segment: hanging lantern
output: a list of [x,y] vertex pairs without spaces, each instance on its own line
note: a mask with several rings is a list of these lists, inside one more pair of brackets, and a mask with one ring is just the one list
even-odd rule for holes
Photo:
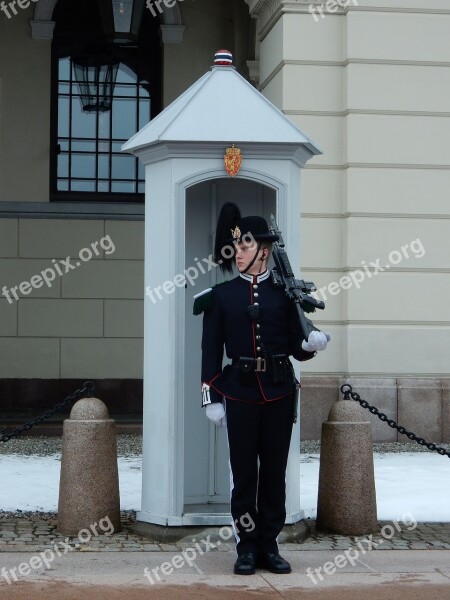
[[75,77],[79,88],[81,101],[84,112],[105,112],[111,109],[113,90],[117,75],[119,65],[110,62],[104,58],[102,62],[101,57],[74,57],[73,62]]
[[125,44],[135,42],[138,36],[143,14],[144,4],[144,0],[97,0],[99,7],[104,31],[105,35],[115,43]]

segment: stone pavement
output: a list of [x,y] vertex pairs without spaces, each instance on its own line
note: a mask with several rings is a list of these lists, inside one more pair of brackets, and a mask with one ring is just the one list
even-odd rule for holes
[[[0,555],[0,600],[78,600],[84,597],[94,600],[211,600],[241,600],[247,598],[266,600],[281,598],[288,600],[380,600],[380,598],[400,600],[447,600],[450,596],[450,567],[448,550],[390,550],[382,552],[367,552],[363,557],[344,564],[337,559],[344,555],[333,550],[295,552],[286,550],[283,554],[291,563],[293,571],[288,575],[276,575],[259,568],[254,575],[244,577],[233,574],[234,553],[212,551],[196,557],[189,563],[180,564],[183,555],[166,552],[129,552],[91,553],[74,552],[58,557],[47,556],[49,563],[46,568],[38,570],[35,564],[40,555],[29,553],[6,552]],[[316,571],[323,574],[321,579],[316,577]]]
[[[122,531],[111,535],[92,536],[86,541],[85,537],[81,540],[70,536],[68,542],[71,546],[71,551],[80,552],[178,552],[191,546],[202,537],[210,535],[212,541],[217,542],[219,528],[198,528],[198,534],[188,535],[173,543],[163,543],[143,537],[132,530],[137,517],[134,511],[122,511],[121,515]],[[0,513],[0,552],[39,552],[68,540],[66,536],[56,532],[57,520],[55,513],[37,513],[33,512],[19,517]],[[407,526],[401,521],[396,528],[391,522],[379,522],[380,532],[372,536],[372,549],[381,550],[450,550],[450,523],[420,523]],[[315,521],[305,520],[311,529],[309,537],[301,543],[283,543],[283,535],[280,536],[280,548],[284,551],[295,551],[344,550],[367,538],[367,535],[358,537],[326,534],[316,531]],[[229,542],[222,540],[214,550],[224,552],[234,550],[234,543],[232,538]]]
[[[378,600],[383,597],[398,600],[443,600],[450,597],[450,523],[422,523],[410,525],[380,522],[380,534],[361,537],[326,535],[316,531],[314,522],[310,520],[311,535],[300,544],[280,543],[280,552],[291,563],[293,571],[290,575],[275,575],[261,568],[252,576],[243,577],[232,574],[236,556],[233,542],[217,542],[219,528],[199,529],[198,534],[193,532],[174,543],[166,544],[143,538],[134,532],[135,512],[127,511],[121,513],[122,531],[109,536],[94,536],[88,540],[64,536],[56,532],[56,514],[49,513],[0,514],[0,600],[78,600],[85,595],[92,600],[143,600],[150,597],[154,600],[240,600],[244,598],[263,600],[279,597],[288,600]],[[208,536],[215,540],[215,548],[206,547]]]

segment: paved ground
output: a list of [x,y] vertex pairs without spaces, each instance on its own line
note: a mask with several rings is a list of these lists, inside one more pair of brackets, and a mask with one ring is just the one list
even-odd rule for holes
[[[262,600],[277,598],[322,600],[377,600],[381,598],[389,600],[444,600],[450,598],[450,564],[448,550],[434,550],[368,552],[361,558],[356,557],[345,565],[337,558],[345,554],[334,551],[309,551],[284,551],[283,555],[292,563],[293,573],[286,575],[275,575],[259,569],[255,575],[245,577],[232,575],[234,553],[212,551],[191,561],[191,566],[174,562],[177,554],[167,552],[105,553],[90,554],[74,553],[57,557],[44,572],[35,571],[9,584],[2,578],[0,585],[0,600],[78,600],[84,595],[95,600],[140,600],[146,598],[184,600],[213,598],[217,600],[237,600],[244,597]],[[7,576],[12,577],[12,569],[18,576],[18,569],[30,566],[34,554],[3,553],[0,560]],[[145,574],[144,569],[154,580],[153,585]],[[313,578],[318,570],[322,577]],[[157,582],[154,571],[161,575]],[[327,569],[331,574],[326,576],[323,569]],[[163,568],[168,575],[160,574]]]
[[225,542],[213,548],[206,546],[206,536],[187,537],[174,544],[163,544],[137,536],[130,531],[136,517],[133,512],[123,512],[122,517],[122,532],[109,536],[97,536],[83,542],[56,533],[56,515],[34,513],[20,518],[0,514],[0,600],[77,600],[85,594],[94,600],[140,600],[146,598],[184,600],[198,599],[233,600],[246,597],[264,600],[271,598],[326,600],[376,600],[380,598],[400,600],[447,600],[450,596],[450,523],[423,523],[410,530],[387,523],[380,523],[381,532],[373,537],[365,536],[360,538],[323,534],[315,531],[315,523],[311,521],[312,534],[303,544],[280,544],[281,554],[291,562],[294,571],[288,575],[275,575],[259,568],[255,575],[246,577],[236,576],[232,573],[235,556],[234,544]]
[[[57,516],[51,513],[25,513],[20,519],[0,512],[0,552],[39,552],[66,540],[66,536],[57,533]],[[110,552],[114,551],[125,552],[177,552],[193,545],[193,536],[188,536],[173,544],[163,544],[151,539],[147,539],[133,533],[131,529],[136,519],[136,513],[132,511],[123,511],[121,515],[122,531],[111,536],[94,536],[87,542],[72,538],[68,540],[73,552]],[[420,523],[414,528],[409,529],[401,522],[397,528],[388,522],[380,522],[380,534],[373,535],[373,546],[378,550],[423,550],[450,549],[450,523]],[[314,521],[307,520],[311,528],[311,534],[302,544],[283,544],[283,549],[294,552],[321,550],[344,550],[355,544],[360,540],[364,540],[364,535],[359,538],[336,535],[327,535],[316,531]],[[234,543],[222,541],[218,550],[224,552],[234,550]],[[210,533],[213,540],[217,538],[217,531],[212,528],[205,533]],[[199,529],[200,535],[205,535],[204,530]],[[385,537],[381,532],[385,532]]]

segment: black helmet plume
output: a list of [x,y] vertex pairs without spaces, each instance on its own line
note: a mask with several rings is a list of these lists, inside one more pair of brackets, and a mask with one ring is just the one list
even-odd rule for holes
[[230,246],[230,230],[233,230],[241,217],[240,211],[237,205],[231,202],[228,202],[223,205],[217,222],[216,231],[214,253],[214,261],[220,264],[220,267],[223,272],[227,271],[231,273],[233,269],[234,260],[234,256],[230,256],[229,252],[222,254],[222,251],[225,246]]

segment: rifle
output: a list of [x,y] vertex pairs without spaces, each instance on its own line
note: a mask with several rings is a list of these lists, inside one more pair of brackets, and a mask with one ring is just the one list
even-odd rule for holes
[[[313,282],[296,279],[293,272],[286,252],[284,248],[285,246],[281,233],[276,222],[275,218],[272,213],[270,233],[275,234],[279,236],[279,240],[273,243],[272,255],[276,266],[271,270],[272,281],[276,287],[283,287],[288,298],[293,301],[297,311],[302,332],[306,342],[311,331],[321,331],[303,314],[306,313],[314,312],[316,308],[322,309],[326,308],[324,302],[316,299],[309,294],[317,290]],[[326,334],[328,342],[330,339],[329,334]]]

